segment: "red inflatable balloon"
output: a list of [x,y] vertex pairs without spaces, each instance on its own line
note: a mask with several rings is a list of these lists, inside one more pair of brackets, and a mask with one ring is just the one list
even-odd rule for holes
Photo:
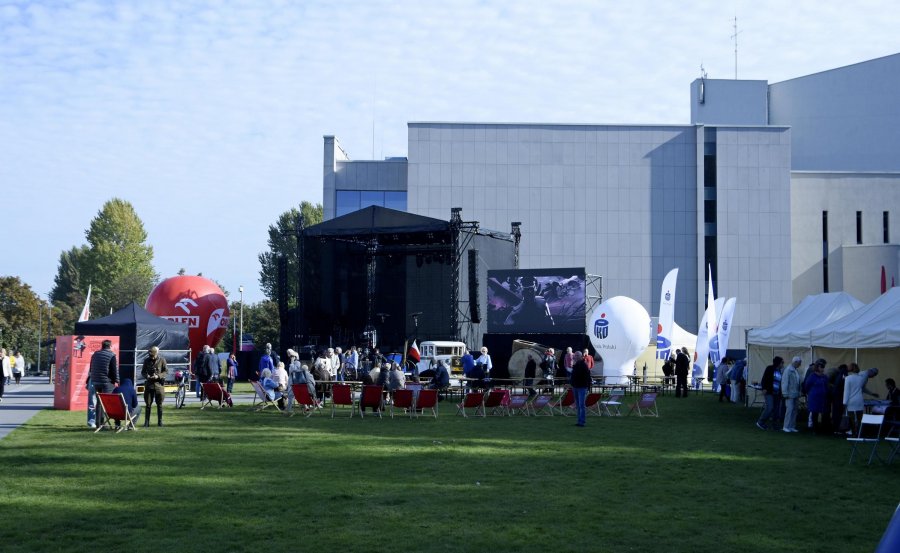
[[228,328],[230,317],[227,300],[222,290],[215,282],[201,276],[176,276],[164,280],[158,284],[150,294],[146,303],[146,309],[158,316],[179,322],[188,323],[192,358],[196,358],[204,345],[216,346]]

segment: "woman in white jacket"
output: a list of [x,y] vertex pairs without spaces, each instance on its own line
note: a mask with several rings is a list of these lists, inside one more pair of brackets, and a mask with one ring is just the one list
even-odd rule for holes
[[11,360],[7,353],[6,349],[0,349],[0,359],[2,359],[2,377],[0,377],[0,403],[2,401],[5,390],[5,386],[6,380],[12,376],[11,364]]

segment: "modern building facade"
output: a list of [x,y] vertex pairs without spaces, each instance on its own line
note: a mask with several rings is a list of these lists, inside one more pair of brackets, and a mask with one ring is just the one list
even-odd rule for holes
[[[712,265],[717,296],[738,297],[730,347],[744,348],[744,330],[770,323],[810,293],[845,289],[866,302],[879,293],[877,282],[869,278],[875,264],[886,264],[887,281],[897,277],[897,246],[891,244],[900,192],[900,156],[890,156],[900,148],[900,115],[880,87],[897,90],[900,55],[769,86],[765,81],[728,81],[700,79],[691,84],[691,125],[578,125],[409,122],[408,157],[374,161],[351,161],[334,136],[325,136],[323,203],[326,219],[369,205],[382,205],[436,218],[446,218],[451,207],[462,207],[465,218],[478,221],[488,228],[505,229],[514,221],[522,222],[521,268],[585,266],[589,274],[603,275],[604,296],[625,295],[633,298],[656,315],[662,278],[673,267],[680,268],[675,322],[693,332],[698,326],[706,291],[706,265]],[[848,81],[869,78],[878,85],[857,87],[874,98],[867,109],[884,111],[884,120],[876,120],[877,113],[865,115],[858,124],[877,126],[876,135],[892,144],[841,146],[854,138],[846,132],[858,104],[842,100]],[[816,115],[822,109],[839,110],[830,118]]]

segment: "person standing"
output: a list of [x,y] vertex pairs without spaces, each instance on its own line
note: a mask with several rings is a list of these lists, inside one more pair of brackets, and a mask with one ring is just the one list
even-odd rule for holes
[[795,356],[784,371],[781,383],[782,396],[785,403],[785,418],[782,430],[787,433],[796,433],[797,402],[800,396],[801,386],[800,375],[798,369],[802,361],[801,357]]
[[15,350],[15,360],[14,364],[12,368],[12,374],[16,385],[19,385],[22,377],[25,371],[25,362],[24,358],[19,350]]
[[582,352],[578,351],[573,354],[574,361],[570,378],[570,384],[573,390],[575,401],[577,416],[577,426],[584,427],[586,422],[586,409],[585,402],[587,393],[591,385],[591,375],[589,369],[584,361]]
[[488,347],[482,347],[480,351],[480,356],[475,360],[476,364],[481,365],[483,369],[484,374],[484,378],[489,379],[492,368],[492,361],[490,356],[488,353]]
[[542,381],[549,383],[552,387],[557,369],[557,361],[555,355],[555,351],[553,348],[549,348],[545,353],[540,364],[540,368],[542,373]]
[[571,375],[575,361],[575,357],[573,351],[571,347],[567,347],[564,356],[564,366],[566,373],[566,377],[571,377]]
[[275,368],[274,362],[272,358],[272,347],[270,343],[265,344],[265,350],[264,354],[260,357],[257,373],[258,378],[261,378],[264,370],[268,369],[271,375]]
[[[111,349],[112,342],[108,339],[101,342],[101,349],[93,354],[90,360],[89,371],[89,381],[95,393],[111,393],[119,382],[119,377],[116,354]],[[98,416],[95,424],[100,425],[104,421]]]
[[469,350],[466,348],[463,354],[460,359],[461,366],[464,376],[468,378],[475,366],[475,361]]
[[211,353],[211,348],[207,345],[203,345],[203,353],[199,356],[196,364],[195,365],[195,373],[197,381],[197,397],[201,399],[205,398],[203,390],[202,384],[208,382],[212,376],[211,367],[214,362],[211,358],[215,357],[215,353]]
[[226,390],[230,395],[232,392],[234,383],[237,377],[238,369],[239,364],[234,353],[231,353],[226,362],[226,373],[227,381]]
[[715,382],[719,392],[719,402],[725,401],[731,403],[730,395],[727,393],[728,373],[734,362],[726,356],[722,360],[716,369]]
[[877,368],[872,368],[862,372],[856,363],[851,363],[849,368],[850,374],[846,377],[844,385],[843,403],[850,421],[853,436],[858,436],[862,415],[865,408],[863,394],[867,394],[877,398],[878,394],[868,390],[866,386],[868,379],[877,375],[879,371]]
[[209,375],[209,381],[213,381],[221,382],[220,378],[221,372],[221,364],[218,355],[212,346],[207,346],[208,350],[207,363],[207,367]]
[[150,414],[153,402],[155,402],[157,407],[157,412],[158,426],[163,426],[163,404],[165,393],[164,385],[167,372],[167,364],[163,357],[158,355],[159,349],[155,346],[150,348],[148,357],[143,362],[141,373],[145,381],[144,396],[146,412],[145,413],[144,427],[150,427]]
[[676,379],[675,394],[676,398],[682,397],[686,398],[688,393],[687,382],[688,373],[690,368],[690,359],[687,353],[687,348],[683,348],[677,353],[675,364],[675,375]]
[[0,364],[2,364],[2,371],[0,371],[0,402],[2,402],[5,389],[5,383],[8,375],[11,375],[10,359],[7,356],[7,349],[0,349]]
[[777,423],[781,406],[781,387],[782,371],[784,364],[784,360],[779,356],[773,357],[773,363],[766,367],[762,378],[760,384],[765,393],[765,406],[756,424],[757,427],[763,430],[768,429],[768,422]]
[[205,374],[207,366],[206,362],[207,352],[207,346],[204,345],[194,362],[193,371],[195,386],[196,397],[200,398],[202,393],[201,378],[201,374]]
[[816,434],[824,434],[827,428],[828,416],[827,399],[829,383],[829,379],[824,373],[824,364],[815,363],[812,368],[812,373],[804,380],[803,391],[807,397],[807,403],[812,419],[813,429]]
[[593,377],[593,370],[595,363],[593,356],[588,352],[590,351],[586,348],[582,351],[583,358],[589,370]]

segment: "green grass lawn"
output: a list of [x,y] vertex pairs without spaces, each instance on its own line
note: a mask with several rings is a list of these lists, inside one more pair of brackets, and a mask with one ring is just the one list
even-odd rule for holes
[[758,411],[720,403],[711,395],[680,400],[669,397],[660,401],[661,418],[589,418],[587,428],[575,428],[573,417],[464,419],[445,401],[439,419],[334,419],[324,416],[286,418],[274,412],[255,413],[240,405],[231,410],[167,409],[167,426],[117,434],[88,432],[83,413],[45,411],[0,442],[0,547],[5,552],[115,550],[164,552],[177,551],[504,551],[869,552],[875,548],[900,497],[900,465],[848,465],[849,445],[842,439],[759,431],[753,424]]

